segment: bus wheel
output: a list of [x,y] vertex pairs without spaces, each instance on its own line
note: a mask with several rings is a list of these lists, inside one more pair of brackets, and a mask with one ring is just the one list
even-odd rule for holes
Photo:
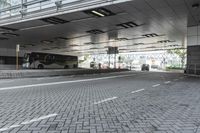
[[65,64],[64,69],[69,69],[69,67],[70,66],[66,65]]
[[39,64],[38,67],[38,69],[44,69],[44,66],[41,64]]

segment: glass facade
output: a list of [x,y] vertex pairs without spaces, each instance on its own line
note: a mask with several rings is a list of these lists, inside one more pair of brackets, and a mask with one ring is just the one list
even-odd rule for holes
[[18,5],[22,3],[22,1],[20,0],[1,0],[0,3],[0,8],[1,6],[0,10],[1,9],[9,7],[16,5]]
[[1,0],[0,3],[0,9],[2,9],[10,6],[10,2],[9,4],[8,0]]
[[[0,19],[14,16],[18,15],[22,15],[23,16],[29,13],[39,12],[47,9],[56,9],[59,3],[59,1],[57,0],[0,0]],[[81,3],[82,4],[86,6],[89,4],[91,7],[91,2],[93,5],[101,3],[105,3],[109,1],[105,0],[60,0],[61,2],[62,7],[60,8],[64,8],[67,9],[64,7],[71,8],[73,7],[78,9]],[[78,5],[79,5],[78,7],[75,6]],[[56,2],[58,3],[55,3]]]

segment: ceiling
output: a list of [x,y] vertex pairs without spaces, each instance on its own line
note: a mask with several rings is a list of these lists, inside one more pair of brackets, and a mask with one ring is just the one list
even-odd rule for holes
[[72,13],[55,16],[61,22],[57,24],[48,23],[52,20],[34,20],[5,26],[13,29],[9,29],[9,34],[0,34],[0,48],[10,48],[15,49],[16,44],[20,44],[22,49],[29,51],[38,51],[65,54],[81,55],[88,54],[101,54],[105,53],[109,46],[117,47],[121,53],[126,52],[148,51],[178,48],[182,48],[186,47],[187,39],[187,26],[198,25],[200,18],[199,14],[200,8],[191,6],[197,3],[200,4],[200,0],[133,0],[131,1],[104,7],[103,8],[113,13],[112,15],[103,17],[95,17],[84,11],[74,12]]

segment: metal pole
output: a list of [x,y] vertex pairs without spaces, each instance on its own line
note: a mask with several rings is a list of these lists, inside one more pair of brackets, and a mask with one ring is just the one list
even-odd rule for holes
[[19,53],[20,52],[16,51],[16,70],[19,70],[19,61],[18,56],[19,58]]
[[110,68],[110,53],[109,55],[109,70]]
[[116,69],[116,53],[115,51],[114,63],[114,69]]
[[16,46],[16,70],[19,70],[19,57],[20,45],[18,43]]

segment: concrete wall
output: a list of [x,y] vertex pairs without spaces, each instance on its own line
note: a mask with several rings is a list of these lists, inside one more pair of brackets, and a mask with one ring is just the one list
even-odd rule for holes
[[[4,48],[0,48],[0,70],[15,70],[16,69],[16,65],[14,64],[10,65],[12,64],[6,64],[2,63],[5,61],[1,61],[1,57],[3,56],[3,57],[7,56],[5,57],[16,57],[16,50],[14,49]],[[23,57],[25,53],[25,51],[20,51],[19,56],[19,57]],[[21,66],[20,67],[21,69]]]
[[[16,56],[16,50],[14,49],[4,48],[0,48],[0,56]],[[24,56],[25,51],[20,51],[19,56],[22,57]]]
[[200,75],[200,26],[191,26],[193,27],[188,27],[188,34],[187,32],[188,38],[188,48],[187,52],[188,50],[187,59],[187,73],[189,74],[193,74]]

